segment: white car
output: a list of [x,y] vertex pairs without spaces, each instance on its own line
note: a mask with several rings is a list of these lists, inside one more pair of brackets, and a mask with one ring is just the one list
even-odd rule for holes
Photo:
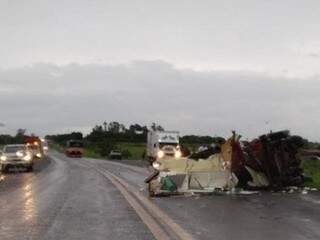
[[109,159],[113,159],[120,160],[122,159],[122,153],[120,151],[116,150],[112,150],[109,154]]
[[34,160],[34,156],[31,149],[26,145],[20,144],[16,144],[14,145],[8,145],[4,146],[3,150],[0,156],[0,162],[1,170],[2,172],[6,172],[8,171],[10,167],[18,166],[25,167],[27,171],[32,171],[33,169]]

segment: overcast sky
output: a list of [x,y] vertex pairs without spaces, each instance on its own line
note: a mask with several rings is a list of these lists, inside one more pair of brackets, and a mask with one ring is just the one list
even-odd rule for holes
[[244,136],[250,138],[271,129],[275,130],[285,128],[314,140],[320,140],[320,30],[320,1],[282,0],[257,1],[241,0],[226,1],[204,0],[164,0],[160,1],[144,0],[0,0],[0,122],[5,123],[5,127],[0,127],[0,132],[14,133],[17,128],[22,127],[39,134],[76,130],[89,131],[92,126],[103,121],[117,120],[126,124],[137,122],[147,124],[155,121],[170,129],[188,133],[227,136],[233,128],[237,130]]

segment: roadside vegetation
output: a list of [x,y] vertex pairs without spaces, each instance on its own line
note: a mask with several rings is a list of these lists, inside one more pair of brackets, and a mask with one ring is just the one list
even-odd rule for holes
[[302,167],[304,170],[305,175],[308,177],[310,177],[310,180],[305,182],[305,186],[315,188],[320,189],[320,160],[315,158],[311,159],[308,159],[303,161],[302,163]]
[[320,155],[319,157],[320,151],[320,143],[312,142],[308,142],[306,146],[307,149],[311,150],[312,154],[315,154],[305,158],[302,162],[301,167],[302,167],[307,178],[307,181],[305,182],[305,186],[308,187],[320,189]]

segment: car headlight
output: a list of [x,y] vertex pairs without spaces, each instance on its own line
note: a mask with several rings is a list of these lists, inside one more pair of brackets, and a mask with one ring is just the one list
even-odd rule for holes
[[158,158],[160,158],[164,157],[164,153],[161,149],[160,152],[159,150],[157,154]]
[[1,156],[0,159],[2,161],[6,161],[7,157],[5,156]]
[[181,151],[176,151],[175,154],[175,158],[180,158],[182,155]]
[[37,153],[36,156],[36,157],[41,158],[42,157],[41,153]]
[[30,161],[32,158],[30,154],[27,154],[24,158],[23,156],[23,160],[28,161]]
[[23,152],[19,151],[17,151],[16,154],[18,157],[23,157],[24,156]]
[[153,162],[152,165],[155,169],[159,169],[160,167],[160,163],[158,162]]

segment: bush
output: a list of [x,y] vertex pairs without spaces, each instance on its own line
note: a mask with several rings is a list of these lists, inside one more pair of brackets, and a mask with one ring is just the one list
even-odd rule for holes
[[114,149],[114,145],[113,142],[105,140],[101,141],[100,141],[96,143],[94,147],[95,151],[96,152],[103,157],[107,157],[112,149]]
[[125,149],[121,151],[122,155],[122,156],[124,159],[128,159],[128,158],[132,157],[132,155],[129,150]]

